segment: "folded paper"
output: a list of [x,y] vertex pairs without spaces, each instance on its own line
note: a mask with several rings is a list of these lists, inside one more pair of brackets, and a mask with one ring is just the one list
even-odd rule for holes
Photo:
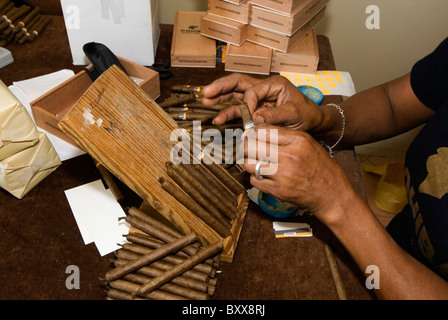
[[38,142],[33,146],[16,153],[9,157],[0,161],[0,187],[4,189],[19,199],[23,198],[29,191],[61,165],[60,159],[48,138],[44,133],[39,133]]

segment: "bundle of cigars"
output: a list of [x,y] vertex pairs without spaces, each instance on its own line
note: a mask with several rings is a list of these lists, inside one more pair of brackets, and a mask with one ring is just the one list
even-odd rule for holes
[[4,46],[11,42],[21,44],[35,40],[51,21],[50,17],[42,14],[39,7],[32,8],[32,7],[24,4],[20,6],[16,6],[13,1],[7,0],[0,0],[0,46]]
[[[202,132],[203,136],[203,147],[211,143],[215,145],[211,154],[212,158],[215,152],[222,152],[222,157],[225,161],[225,167],[228,167],[236,162],[236,150],[235,145],[232,145],[233,150],[226,150],[225,139],[225,130],[229,129],[233,130],[238,129],[244,129],[240,120],[233,120],[221,125],[214,125],[213,120],[218,114],[218,113],[231,105],[231,103],[224,103],[211,106],[207,106],[202,103],[202,93],[203,85],[176,85],[171,88],[171,95],[164,100],[160,105],[172,119],[176,121],[178,127],[189,132],[192,136],[194,132]],[[206,134],[209,129],[218,130],[222,135],[221,143],[213,141],[210,142],[206,140],[212,138]]]
[[168,224],[155,218],[150,214],[155,211],[144,204],[140,209],[133,207],[129,208],[125,219],[131,226],[129,232],[126,236],[127,242],[116,253],[116,257],[113,262],[114,268],[105,274],[105,279],[107,283],[107,299],[119,300],[146,299],[153,300],[206,300],[214,294],[217,280],[216,272],[220,262],[219,254],[222,250],[222,243],[217,243],[206,248],[202,247],[196,234],[192,233],[184,235]]

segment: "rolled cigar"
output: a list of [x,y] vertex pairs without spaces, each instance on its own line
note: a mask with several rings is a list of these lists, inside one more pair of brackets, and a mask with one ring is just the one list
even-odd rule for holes
[[197,179],[203,183],[209,186],[213,192],[220,195],[231,203],[236,208],[238,204],[235,196],[225,187],[217,180],[215,176],[210,173],[205,167],[200,164],[190,164],[185,166],[190,173]]
[[171,90],[177,92],[184,92],[188,93],[192,92],[195,93],[199,93],[202,91],[203,87],[203,86],[184,85],[176,85],[171,87]]
[[172,95],[159,104],[160,107],[165,108],[182,105],[187,103],[196,101],[196,98],[194,94],[181,94],[177,93]]
[[[189,183],[201,194],[215,206],[226,218],[233,219],[235,216],[235,207],[228,205],[228,202],[222,200],[217,197],[218,194],[213,192],[209,185],[201,182],[201,180],[196,179],[194,175],[189,172],[182,164],[169,167],[168,170],[177,172],[179,176],[183,177]],[[227,227],[231,228],[230,223]],[[221,216],[218,211],[219,216]]]
[[218,111],[203,109],[199,109],[184,107],[170,107],[165,110],[170,114],[173,113],[187,112],[185,113],[189,114],[191,113],[196,114],[202,114],[212,116],[216,116],[218,113]]
[[[142,255],[152,252],[153,250],[142,246],[130,243],[125,243],[122,248],[137,254]],[[204,263],[200,263],[192,269],[205,274],[210,277],[215,277],[216,273],[216,269],[211,266]],[[178,264],[182,263],[185,259],[174,255],[169,255],[161,260],[172,264]]]
[[[163,245],[164,243],[157,240],[152,239],[150,236],[144,234],[136,233],[131,233],[125,236],[128,242],[143,246],[150,249],[156,249]],[[204,263],[213,267],[216,268],[219,266],[219,259],[209,259],[204,262]],[[183,258],[187,258],[191,255],[189,255],[184,252],[180,251],[174,254],[177,256]]]
[[177,238],[179,238],[183,236],[180,232],[177,231],[163,223],[150,216],[144,212],[140,210],[135,207],[128,208],[128,212],[131,216],[135,216],[145,222],[148,223]]
[[254,123],[250,110],[248,106],[245,102],[241,101],[240,103],[240,107],[239,107],[241,115],[243,122],[243,126],[245,131],[254,127],[255,126]]
[[203,197],[206,193],[206,186],[199,183],[193,178],[193,179],[178,165],[173,166],[172,164],[167,166],[167,171],[168,175],[173,179],[182,190],[200,205],[217,219],[223,226],[229,230],[231,229],[232,225],[215,205],[216,199],[212,194],[213,201],[211,202],[207,196]]
[[0,3],[0,13],[4,12],[3,10],[12,2],[9,0],[1,0]]
[[34,17],[40,13],[40,9],[39,7],[35,7],[29,14],[25,16],[22,20],[15,24],[15,26],[12,32],[14,34],[15,34],[21,30],[21,28],[23,28],[27,26],[32,20]]
[[225,238],[231,234],[230,230],[229,230],[221,225],[218,220],[209,213],[199,205],[183,191],[176,185],[168,181],[163,178],[160,178],[159,181],[161,184],[162,188],[166,191],[195,214],[199,218],[203,221],[220,235]]
[[[197,300],[207,300],[209,296],[205,293],[177,285],[171,283],[167,283],[160,287],[160,290],[188,299]],[[140,274],[136,274],[132,273],[125,276],[124,280],[139,284],[143,284],[151,280],[153,278],[151,277]]]
[[10,10],[1,17],[0,27],[0,31],[2,31],[9,27],[14,20],[14,17],[19,13],[22,11],[23,6],[19,7],[17,7],[13,6]]
[[14,40],[18,42],[21,41],[22,41],[22,39],[26,37],[30,37],[30,33],[31,31],[41,19],[41,15],[39,12],[32,20],[15,35],[15,39]]
[[[138,244],[146,247],[151,249],[155,249],[158,248],[164,244],[164,243],[157,240],[157,241],[145,235],[136,233],[131,233],[127,235],[126,234],[126,239],[132,243]],[[189,255],[181,251],[180,251],[176,253],[176,255],[184,258],[189,257]]]
[[222,242],[217,242],[204,249],[201,249],[198,253],[191,257],[186,260],[169,271],[166,272],[162,275],[154,278],[147,282],[135,291],[134,292],[140,295],[145,295],[152,292],[158,288],[162,285],[170,281],[187,270],[191,269],[195,265],[217,254],[222,251],[223,247]]
[[[25,15],[29,12],[31,11],[31,7],[26,5],[22,5],[14,14],[9,17],[11,18],[9,18],[11,22],[9,26],[11,27],[12,23],[14,23],[19,19]],[[14,29],[14,26],[13,27]]]
[[233,192],[238,195],[242,193],[247,192],[246,191],[242,185],[232,178],[225,172],[220,168],[218,166],[216,163],[207,164],[205,163],[204,165],[225,185]]
[[336,259],[333,252],[331,248],[326,244],[325,247],[325,252],[330,269],[333,280],[337,291],[338,296],[340,300],[348,300],[347,295],[346,289],[342,279]]
[[107,281],[111,281],[115,280],[144,266],[162,258],[169,254],[177,251],[189,244],[198,240],[198,236],[194,233],[190,233],[185,236],[161,247],[148,254],[142,256],[141,258],[131,261],[127,264],[118,268],[109,271],[105,274],[105,278]]
[[222,104],[218,104],[213,106],[206,106],[199,102],[189,102],[191,103],[186,103],[183,105],[181,106],[191,109],[199,109],[215,111],[219,112],[219,111],[223,110],[231,105],[231,104],[226,103]]
[[189,121],[199,120],[206,119],[210,119],[214,116],[208,113],[201,113],[197,112],[195,113],[185,112],[181,112],[171,113],[171,112],[167,114],[172,118],[176,120]]
[[107,290],[107,297],[113,300],[145,300],[149,300],[149,299],[141,297],[135,297],[135,299],[134,298],[130,293],[127,293],[123,291],[111,288]]
[[39,36],[39,32],[40,34],[51,21],[51,18],[45,15],[34,29],[31,34],[29,38],[27,38],[28,41],[32,41]]
[[[172,283],[199,291],[207,293],[211,296],[215,289],[216,283],[205,282],[194,279],[182,275],[173,279],[171,282]],[[143,274],[148,276],[153,277],[161,276],[165,271],[152,267],[147,266],[141,268],[137,270],[137,273]],[[114,265],[117,267],[124,265],[130,260],[118,259],[114,261]]]
[[[111,288],[126,292],[131,294],[139,289],[140,285],[129,281],[119,279],[111,282],[109,284]],[[146,298],[153,300],[188,300],[188,299],[180,296],[165,292],[161,290],[155,290],[150,293],[146,294],[141,294]]]
[[[125,221],[136,228],[165,242],[166,243],[174,242],[176,240],[182,238],[182,237],[177,238],[145,222],[134,216],[126,216]],[[198,250],[198,248],[190,245],[186,245],[181,250],[190,255],[195,254]]]
[[177,121],[178,126],[179,128],[190,127],[194,127],[192,126],[200,122],[201,125],[205,123],[209,123],[211,122],[211,118],[209,117],[205,117],[203,118],[202,118],[190,121],[181,120]]
[[[122,259],[133,261],[142,257],[143,256],[127,250],[121,249],[116,252],[117,258]],[[209,280],[209,276],[207,274],[199,272],[192,270],[186,270],[183,275],[187,277],[201,281],[207,282]],[[168,271],[175,267],[175,265],[165,262],[161,259],[153,262],[148,266],[153,267],[163,271]]]

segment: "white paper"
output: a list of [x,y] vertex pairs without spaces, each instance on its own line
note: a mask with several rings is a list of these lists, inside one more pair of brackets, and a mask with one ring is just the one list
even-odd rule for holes
[[127,216],[120,205],[116,200],[110,190],[105,188],[101,180],[98,180],[87,184],[64,191],[67,198],[85,244],[94,242],[102,257],[120,248],[120,244],[127,242],[123,236],[129,232],[129,224],[124,221],[119,219]]
[[[11,91],[27,110],[34,122],[35,122],[30,104],[33,101],[70,78],[74,75],[74,71],[64,69],[59,71],[45,75],[30,79],[16,82],[13,82],[13,85],[9,86],[10,91]],[[39,131],[46,133],[46,134],[62,161],[84,154],[84,151],[47,131],[38,126]]]
[[145,66],[153,65],[160,29],[157,12],[158,0],[61,0],[62,8],[74,65],[85,65],[90,63],[83,51],[84,44],[91,42],[101,43],[107,46],[115,55]]

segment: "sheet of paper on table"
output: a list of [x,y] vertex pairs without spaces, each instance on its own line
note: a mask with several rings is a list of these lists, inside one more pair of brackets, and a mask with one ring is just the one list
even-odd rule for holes
[[87,184],[64,191],[67,198],[79,229],[83,240],[85,244],[94,243],[102,256],[106,255],[120,248],[120,245],[127,242],[124,236],[129,232],[129,224],[123,220],[118,219],[125,217],[125,213],[115,198],[110,190],[105,188],[101,180],[98,180]]

